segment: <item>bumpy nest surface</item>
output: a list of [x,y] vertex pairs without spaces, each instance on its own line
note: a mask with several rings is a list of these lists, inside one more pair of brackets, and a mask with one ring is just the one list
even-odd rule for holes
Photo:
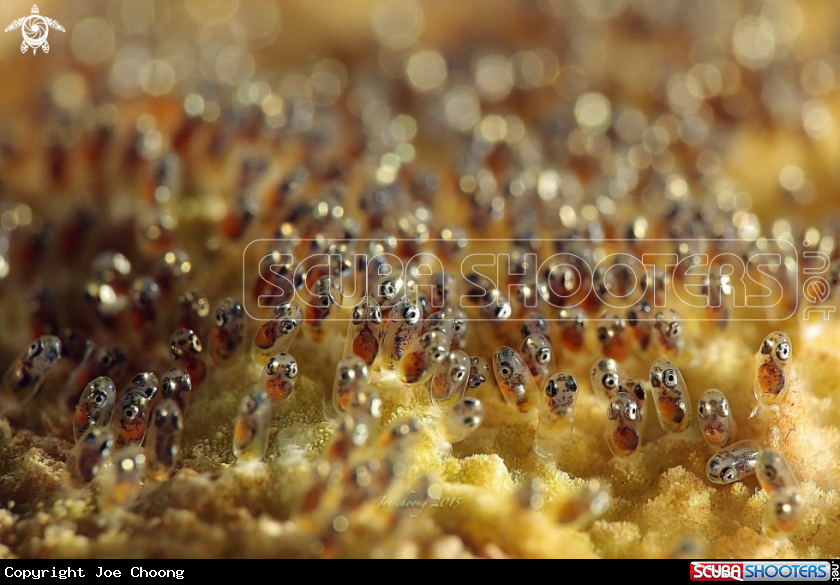
[[[728,486],[714,486],[705,479],[705,464],[711,453],[694,427],[682,435],[666,436],[650,418],[641,452],[624,460],[612,457],[603,436],[604,417],[590,392],[581,395],[571,445],[555,463],[538,458],[531,449],[535,424],[505,405],[492,381],[478,392],[487,409],[485,424],[475,434],[448,451],[426,430],[414,449],[405,489],[371,501],[347,516],[347,529],[334,535],[323,512],[295,515],[303,491],[312,480],[312,466],[332,436],[332,427],[321,419],[323,398],[342,344],[338,333],[322,344],[302,339],[295,346],[302,374],[294,394],[275,414],[269,452],[263,465],[236,466],[230,452],[234,412],[254,370],[250,365],[214,370],[193,399],[186,422],[183,458],[178,472],[170,481],[146,486],[138,503],[129,511],[113,516],[97,513],[97,485],[75,490],[65,484],[64,468],[69,442],[2,425],[2,498],[6,501],[0,534],[6,557],[224,557],[311,556],[323,554],[326,541],[332,553],[349,556],[410,556],[653,557],[677,555],[680,543],[693,543],[695,554],[723,558],[828,558],[838,556],[838,424],[832,372],[840,371],[840,329],[833,325],[793,335],[797,373],[781,413],[747,418],[752,408],[751,375],[756,335],[728,333],[711,337],[682,369],[696,404],[701,389],[712,386],[727,390],[742,437],[755,438],[785,454],[801,482],[804,504],[801,523],[789,540],[778,544],[761,535],[761,518],[766,496],[753,477]],[[604,478],[612,487],[614,501],[604,517],[576,529],[558,524],[553,515],[555,505],[573,497],[586,478]],[[430,405],[427,395],[391,380],[375,384],[384,398],[383,425],[408,414],[427,419]],[[544,505],[535,511],[521,506],[513,495],[527,478],[539,478],[545,486]],[[433,474],[439,500],[422,508],[420,495],[409,488],[422,474]],[[571,370],[582,378],[587,372]]]

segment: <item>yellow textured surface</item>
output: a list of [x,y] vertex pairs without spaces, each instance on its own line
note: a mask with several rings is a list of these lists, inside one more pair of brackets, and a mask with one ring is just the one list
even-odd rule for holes
[[[69,488],[63,476],[68,442],[12,429],[4,422],[0,428],[0,490],[8,505],[0,517],[3,556],[47,557],[168,556],[306,556],[329,553],[344,556],[447,556],[468,554],[540,557],[658,557],[674,555],[676,544],[690,539],[705,544],[705,555],[717,558],[829,558],[838,556],[838,520],[840,516],[837,403],[830,390],[840,366],[840,327],[821,325],[792,335],[796,373],[787,399],[778,413],[761,412],[751,420],[753,351],[758,341],[729,332],[711,337],[682,368],[695,404],[704,388],[714,386],[727,391],[742,438],[754,438],[783,452],[802,484],[803,508],[801,523],[789,540],[778,544],[761,535],[761,515],[766,498],[753,476],[729,486],[715,486],[705,479],[704,466],[711,453],[694,426],[681,435],[664,435],[653,415],[647,419],[641,451],[625,459],[612,458],[604,439],[604,418],[585,382],[568,447],[554,464],[537,457],[531,449],[536,421],[507,407],[490,381],[478,393],[487,410],[486,423],[472,437],[448,450],[426,429],[415,447],[404,490],[370,502],[350,514],[346,531],[336,534],[334,547],[324,551],[323,536],[334,516],[317,511],[304,518],[295,515],[300,498],[311,481],[311,467],[332,435],[331,425],[322,421],[322,400],[341,345],[301,339],[294,346],[302,374],[292,398],[275,410],[273,434],[265,463],[246,466],[233,464],[230,448],[234,413],[240,396],[257,377],[252,365],[215,370],[195,394],[188,413],[181,471],[168,482],[147,485],[136,507],[113,518],[96,513],[97,485],[82,489]],[[572,497],[588,478],[599,478],[612,485],[613,501],[604,517],[577,527],[562,526],[555,521],[556,505]],[[384,397],[383,424],[409,414],[428,419],[430,403],[425,393],[388,380],[374,384]],[[527,478],[539,478],[544,484],[544,505],[535,511],[521,508],[512,495]],[[438,507],[422,506],[408,487],[423,474],[431,474],[440,489]],[[585,372],[572,370],[583,381]]]

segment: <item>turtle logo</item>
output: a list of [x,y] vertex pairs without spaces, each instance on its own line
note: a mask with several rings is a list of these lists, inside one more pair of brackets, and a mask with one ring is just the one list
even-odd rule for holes
[[49,46],[47,39],[49,27],[59,31],[65,32],[65,30],[57,21],[40,15],[37,5],[34,5],[30,15],[13,21],[4,31],[7,32],[22,27],[23,42],[21,46],[21,52],[25,53],[30,46],[33,50],[33,54],[37,53],[37,48],[41,47],[44,53],[49,53]]

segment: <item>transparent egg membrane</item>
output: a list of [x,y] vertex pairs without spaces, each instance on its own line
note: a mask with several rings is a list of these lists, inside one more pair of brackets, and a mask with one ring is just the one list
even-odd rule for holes
[[0,543],[18,557],[109,557],[129,546],[136,556],[836,558],[840,553],[830,519],[840,515],[835,374],[840,367],[837,175],[840,55],[838,22],[824,3],[644,0],[424,3],[414,0],[343,3],[116,0],[97,6],[46,3],[39,7],[67,29],[49,31],[50,53],[20,55],[17,33],[4,36],[0,57],[14,82],[1,91],[0,158],[0,326],[1,408],[0,500],[8,502]]

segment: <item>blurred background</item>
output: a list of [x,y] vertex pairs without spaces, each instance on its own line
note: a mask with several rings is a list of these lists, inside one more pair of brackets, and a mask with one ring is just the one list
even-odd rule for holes
[[[28,62],[20,59],[20,32],[0,36],[0,62],[5,73],[14,75],[14,82],[0,88],[4,98],[22,106],[33,89],[43,89],[66,67],[76,68],[91,83],[90,91],[108,88],[121,97],[135,97],[144,93],[155,95],[178,89],[183,90],[200,82],[237,84],[260,74],[265,76],[286,68],[305,68],[328,56],[352,64],[376,55],[379,48],[399,50],[430,44],[443,49],[467,43],[527,39],[528,25],[513,17],[536,7],[536,2],[494,0],[454,3],[438,0],[390,0],[319,1],[289,0],[85,0],[72,2],[47,0],[38,3],[42,15],[57,19],[68,32],[50,32],[51,58]],[[29,0],[14,0],[0,5],[0,20],[9,22],[30,13],[32,4]]]
[[[199,101],[213,94],[221,105],[230,99],[259,102],[268,113],[281,111],[290,94],[314,91],[329,100],[374,71],[405,82],[414,95],[401,94],[399,108],[437,101],[458,114],[477,100],[482,114],[515,112],[526,123],[543,121],[553,104],[569,103],[590,89],[641,109],[668,109],[722,129],[708,139],[727,172],[752,195],[752,210],[765,221],[777,216],[780,202],[808,221],[818,220],[840,186],[840,101],[838,95],[840,21],[834,0],[775,0],[684,2],[673,0],[490,0],[455,2],[440,0],[181,0],[46,0],[39,4],[41,14],[61,22],[67,32],[49,30],[50,53],[20,53],[20,30],[0,34],[0,65],[5,83],[0,84],[0,138],[10,151],[57,140],[47,112],[74,119],[95,115],[88,105],[116,104],[134,117],[168,98],[212,122],[220,107]],[[45,189],[37,173],[21,173],[5,164],[5,182],[21,195]],[[0,22],[9,23],[31,12],[31,0],[8,0],[0,4]],[[465,116],[462,131],[477,128],[477,111]],[[417,142],[436,138],[420,126]]]

